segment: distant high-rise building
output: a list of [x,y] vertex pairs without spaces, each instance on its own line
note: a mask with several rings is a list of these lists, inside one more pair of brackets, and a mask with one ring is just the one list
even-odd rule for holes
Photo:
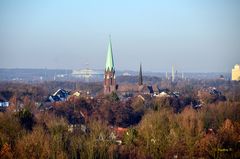
[[172,82],[174,82],[175,78],[174,66],[172,66]]
[[116,91],[116,82],[115,71],[113,55],[112,48],[111,38],[110,37],[109,41],[107,57],[106,62],[104,74],[104,94],[108,94],[113,92]]
[[138,83],[140,86],[143,85],[143,81],[142,72],[142,64],[140,63],[139,77],[139,79]]
[[240,65],[238,64],[236,64],[232,70],[232,80],[235,81],[240,81]]

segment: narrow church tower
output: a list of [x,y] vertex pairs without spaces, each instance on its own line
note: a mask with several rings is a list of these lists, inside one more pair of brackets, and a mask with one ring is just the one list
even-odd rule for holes
[[115,91],[116,91],[116,87],[115,70],[113,57],[112,48],[111,39],[110,37],[109,41],[107,57],[106,62],[104,77],[104,94],[109,94]]
[[140,66],[139,77],[138,85],[140,86],[143,85],[143,81],[142,72],[142,64],[140,62]]

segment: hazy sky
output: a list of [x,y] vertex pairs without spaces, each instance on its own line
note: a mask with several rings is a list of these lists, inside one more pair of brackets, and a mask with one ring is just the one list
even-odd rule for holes
[[82,68],[86,67],[87,62],[90,68],[104,69],[109,37],[111,33],[116,70],[122,70],[126,69],[133,70],[139,70],[139,62],[142,62],[144,71],[170,71],[173,63],[178,71],[207,72],[213,71],[230,72],[235,63],[240,63],[240,0],[141,0],[42,0],[0,0],[0,68],[50,68],[73,69]]

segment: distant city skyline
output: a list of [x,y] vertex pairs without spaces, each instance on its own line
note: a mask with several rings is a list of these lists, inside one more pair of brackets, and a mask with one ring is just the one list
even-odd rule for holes
[[26,0],[2,0],[0,3],[0,68],[37,68],[60,69],[79,69],[88,67],[95,69],[104,69],[108,46],[109,36],[111,34],[113,53],[116,71],[121,70],[129,70],[138,71],[140,62],[142,63],[143,72],[147,71],[160,72],[171,72],[172,66],[180,72],[230,72],[234,65],[240,62],[240,1],[236,0],[204,0],[200,1],[188,0],[170,0],[166,1],[154,0],[144,1],[138,0],[126,1],[128,0],[116,1],[105,0],[99,1],[95,0],[83,1],[71,0],[73,1],[61,0],[38,0],[34,1]]

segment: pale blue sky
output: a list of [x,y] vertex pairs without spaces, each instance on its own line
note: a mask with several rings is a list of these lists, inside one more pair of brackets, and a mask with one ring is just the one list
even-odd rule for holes
[[172,63],[179,71],[202,72],[229,72],[235,63],[240,63],[240,0],[234,0],[144,0],[84,0],[0,0],[0,55],[1,59],[0,68],[52,68],[71,69],[84,68],[87,62],[91,68],[104,69],[107,52],[108,40],[109,35],[111,33],[116,70],[122,70],[126,69],[133,70],[138,70],[140,61],[143,62],[143,71],[170,71]]

